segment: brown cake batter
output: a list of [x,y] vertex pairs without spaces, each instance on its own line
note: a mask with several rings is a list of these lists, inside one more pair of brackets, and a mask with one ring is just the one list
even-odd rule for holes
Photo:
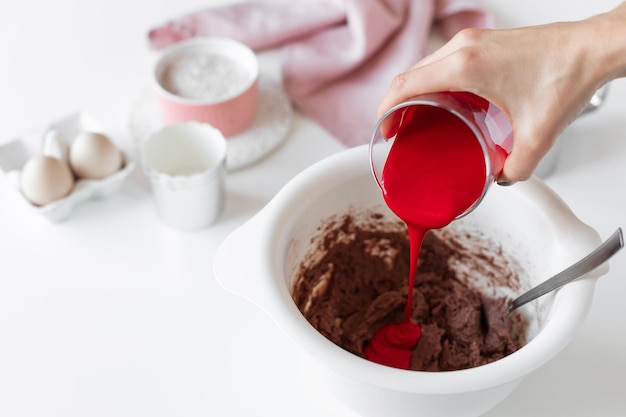
[[[482,365],[499,359],[517,350],[524,343],[525,325],[522,315],[514,314],[507,317],[505,311],[508,300],[503,297],[495,298],[488,294],[489,288],[479,291],[472,286],[478,282],[489,282],[491,286],[506,285],[516,289],[519,285],[519,266],[512,261],[504,260],[500,249],[481,238],[472,236],[458,236],[444,230],[429,232],[422,246],[415,283],[412,321],[422,327],[422,336],[412,354],[411,369],[425,371],[457,370]],[[404,223],[384,220],[382,215],[373,213],[365,216],[365,221],[350,214],[330,220],[321,228],[318,238],[312,241],[314,247],[303,261],[293,286],[292,295],[299,309],[311,324],[332,342],[357,355],[362,356],[364,348],[379,328],[390,323],[399,323],[403,320],[407,293],[407,282],[409,263],[409,243]]]

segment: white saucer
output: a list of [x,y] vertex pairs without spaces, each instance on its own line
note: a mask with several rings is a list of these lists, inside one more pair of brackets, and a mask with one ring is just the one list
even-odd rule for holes
[[[230,172],[247,166],[257,161],[272,151],[285,140],[290,129],[293,116],[293,109],[287,96],[276,82],[262,76],[259,78],[258,103],[257,113],[254,120],[248,129],[227,139],[227,168]],[[138,145],[148,138],[151,133],[165,126],[160,114],[156,94],[152,89],[145,89],[140,95],[131,108],[129,119],[129,131]]]

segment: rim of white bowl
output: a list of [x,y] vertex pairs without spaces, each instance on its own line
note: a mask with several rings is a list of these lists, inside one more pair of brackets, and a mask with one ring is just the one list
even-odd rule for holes
[[[583,279],[563,287],[555,294],[553,306],[545,326],[530,342],[509,356],[488,364],[464,370],[440,372],[426,372],[396,369],[368,361],[344,350],[319,333],[303,316],[291,298],[290,290],[284,282],[281,257],[276,254],[274,248],[284,248],[279,231],[284,229],[290,220],[297,216],[303,201],[308,201],[324,190],[318,184],[343,178],[347,179],[359,172],[359,165],[364,164],[363,169],[368,170],[367,146],[360,146],[339,153],[309,167],[287,184],[263,210],[261,235],[264,240],[260,245],[265,252],[260,257],[268,262],[264,276],[269,280],[270,290],[265,292],[271,299],[260,304],[286,334],[325,366],[348,377],[377,386],[399,391],[432,394],[439,394],[474,391],[500,385],[522,378],[543,365],[563,349],[577,332],[590,307],[595,286],[595,280]],[[538,179],[533,178],[524,186],[538,189],[535,204],[549,205],[551,216],[558,216],[560,225],[559,233],[566,229],[574,235],[597,233],[575,217],[563,201]]]

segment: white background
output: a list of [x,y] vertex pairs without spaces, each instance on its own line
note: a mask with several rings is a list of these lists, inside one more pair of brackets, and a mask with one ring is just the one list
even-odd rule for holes
[[[310,120],[297,115],[287,143],[257,165],[228,176],[227,208],[218,225],[197,233],[179,233],[158,222],[140,169],[109,199],[81,205],[68,221],[56,225],[27,211],[9,183],[0,175],[0,416],[230,416],[253,415],[350,416],[354,414],[331,399],[304,366],[298,348],[256,307],[224,291],[214,280],[211,266],[215,249],[225,236],[261,208],[289,179],[314,162],[343,148]],[[127,128],[128,113],[138,94],[149,85],[150,67],[156,56],[147,46],[146,31],[170,18],[219,2],[192,0],[30,0],[0,1],[0,142],[80,109],[96,117],[121,146],[134,150]],[[626,371],[626,254],[611,260],[611,272],[599,281],[592,310],[580,333],[561,354],[541,370],[527,378],[518,390],[487,416],[604,417],[626,415],[626,389],[622,376]],[[595,227],[605,239],[619,226],[626,226],[626,117],[626,81],[615,80],[604,108],[574,123],[564,134],[559,163],[547,181],[583,221]],[[493,11],[499,28],[582,18],[614,7],[619,1],[556,0],[496,1],[483,2]]]

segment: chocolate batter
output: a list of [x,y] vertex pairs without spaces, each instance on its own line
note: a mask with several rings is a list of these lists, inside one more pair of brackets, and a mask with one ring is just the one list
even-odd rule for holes
[[[492,362],[514,352],[523,344],[526,325],[522,316],[515,313],[507,317],[505,307],[508,300],[491,296],[490,288],[505,285],[514,289],[519,287],[519,266],[503,257],[502,251],[478,236],[458,235],[447,230],[429,231],[422,246],[415,284],[412,321],[422,327],[422,336],[413,352],[411,363],[411,370],[430,371],[459,370]],[[332,219],[320,229],[319,235],[312,240],[313,248],[302,262],[292,289],[292,296],[299,309],[311,324],[326,337],[349,352],[362,356],[364,348],[377,330],[386,324],[403,322],[407,294],[409,259],[409,241],[404,223],[391,221],[376,212],[363,217],[350,214]],[[479,291],[473,288],[480,282],[488,282],[487,287]]]

